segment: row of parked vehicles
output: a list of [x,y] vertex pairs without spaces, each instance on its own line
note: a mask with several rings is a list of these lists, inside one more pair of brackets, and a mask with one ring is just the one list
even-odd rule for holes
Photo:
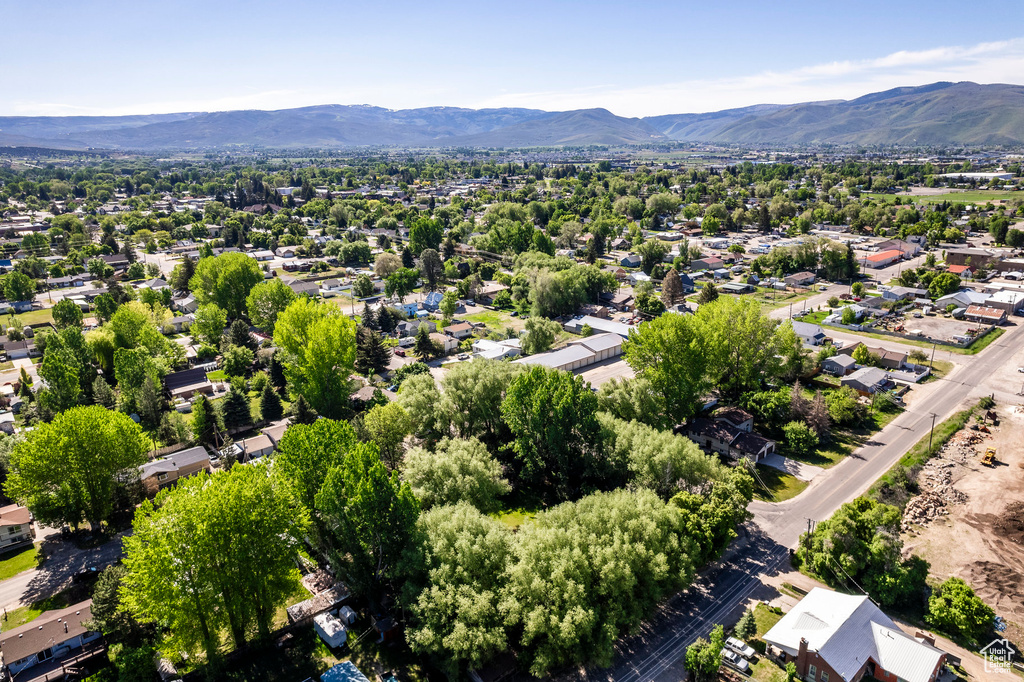
[[721,652],[722,656],[722,663],[727,666],[745,674],[749,674],[750,670],[750,663],[748,659],[752,659],[756,653],[751,647],[735,637],[730,637],[725,640],[725,645]]

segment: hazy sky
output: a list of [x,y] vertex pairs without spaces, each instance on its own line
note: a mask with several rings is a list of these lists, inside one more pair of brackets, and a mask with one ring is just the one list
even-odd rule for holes
[[275,109],[317,104],[372,104],[395,109],[441,105],[471,107],[517,106],[555,110],[602,107],[625,117],[705,111],[763,103],[784,103],[853,97],[902,85],[919,85],[939,80],[1024,83],[1024,3],[1019,0],[843,1],[832,0],[587,2],[518,0],[498,3],[433,0],[372,2],[253,1],[130,1],[0,0],[0,14],[6,27],[0,52],[0,115],[134,114],[255,108]]

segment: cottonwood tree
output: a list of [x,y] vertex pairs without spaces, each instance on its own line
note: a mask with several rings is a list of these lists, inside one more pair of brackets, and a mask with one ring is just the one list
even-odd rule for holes
[[189,331],[195,340],[218,347],[227,324],[227,312],[219,306],[211,303],[199,306],[194,314],[194,318]]
[[73,301],[66,299],[62,299],[52,308],[52,313],[55,326],[59,330],[69,327],[81,327],[83,318],[83,314],[81,308]]
[[254,630],[260,640],[268,639],[275,612],[294,590],[294,559],[306,527],[306,518],[289,493],[270,472],[266,464],[259,462],[210,475],[204,472],[182,480],[173,488],[160,492],[155,503],[147,500],[137,511],[132,534],[125,539],[125,573],[122,591],[124,606],[141,621],[168,624],[178,639],[190,648],[204,650],[208,661],[216,660],[223,633],[229,634],[236,648],[243,647]]
[[8,478],[5,487],[6,494],[28,507],[39,522],[50,524],[66,523],[77,528],[83,520],[88,521],[93,531],[98,532],[113,510],[114,492],[124,478],[136,472],[136,468],[145,462],[148,442],[137,425],[127,416],[95,405],[72,408],[56,416],[50,424],[41,424],[16,446],[10,457]]
[[582,378],[559,370],[551,370],[537,366],[518,375],[510,381],[502,407],[502,415],[512,433],[517,476],[533,491],[550,490],[559,500],[574,499],[588,486],[595,485],[608,475],[607,466],[598,447],[600,427],[596,417],[597,398]]
[[528,355],[544,352],[551,348],[561,330],[561,326],[557,322],[540,317],[530,317],[525,323],[526,334],[522,340],[522,351]]
[[263,273],[255,260],[242,253],[225,253],[212,258],[202,258],[196,266],[195,273],[188,284],[200,304],[215,303],[227,312],[230,317],[235,318],[245,316],[247,298],[253,288],[264,280]]
[[355,432],[349,422],[326,419],[320,419],[310,424],[296,424],[287,429],[279,444],[274,459],[275,473],[281,476],[292,489],[297,500],[311,513],[315,510],[315,498],[330,470],[343,464],[347,455],[358,441]]
[[384,405],[377,405],[370,409],[363,417],[363,427],[369,440],[377,445],[382,459],[389,468],[393,470],[397,468],[404,451],[403,442],[405,438],[411,431],[411,420],[399,403],[390,402]]
[[356,352],[356,325],[337,306],[317,303],[306,297],[299,297],[278,318],[274,333],[274,343],[283,351],[285,372],[292,390],[303,397],[320,415],[330,418],[342,417],[348,409],[348,398],[351,392],[350,376],[353,370]]
[[419,505],[408,483],[402,482],[397,471],[389,474],[374,444],[358,443],[346,456],[343,463],[329,470],[316,497],[316,508],[323,520],[330,541],[332,564],[355,591],[366,596],[374,607],[379,603],[388,582],[396,575],[396,567],[410,543],[419,513]]

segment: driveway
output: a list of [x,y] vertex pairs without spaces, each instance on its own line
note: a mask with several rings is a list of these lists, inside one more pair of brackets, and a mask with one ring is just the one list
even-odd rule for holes
[[117,561],[122,556],[122,542],[123,534],[115,537],[99,547],[80,551],[73,543],[61,540],[59,536],[50,529],[42,529],[37,538],[43,537],[39,550],[45,554],[46,559],[40,568],[25,571],[0,583],[0,608],[8,610],[24,606],[57,593],[69,585],[74,574],[90,566],[103,566]]
[[760,464],[772,467],[789,474],[802,481],[811,481],[824,470],[823,468],[790,459],[777,454],[769,454],[760,461]]

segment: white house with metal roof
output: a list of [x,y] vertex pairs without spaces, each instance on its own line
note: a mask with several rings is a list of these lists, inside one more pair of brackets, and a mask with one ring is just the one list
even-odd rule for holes
[[914,638],[904,632],[866,596],[847,595],[822,588],[815,588],[762,637],[768,646],[768,654],[784,663],[793,662],[801,679],[819,682],[858,682],[863,679],[898,680],[909,682],[934,682],[942,672],[947,654],[934,646],[933,637],[922,634]]

